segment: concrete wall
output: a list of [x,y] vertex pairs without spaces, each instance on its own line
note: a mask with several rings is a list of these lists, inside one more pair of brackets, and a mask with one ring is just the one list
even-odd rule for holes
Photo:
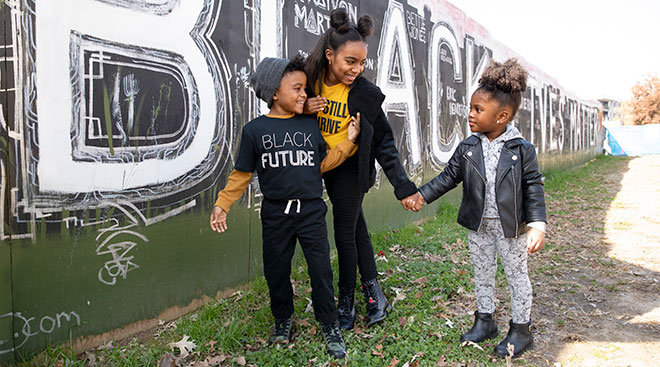
[[[408,173],[418,183],[426,182],[441,170],[458,143],[467,135],[468,101],[489,58],[503,60],[517,55],[491,37],[486,30],[446,1],[286,0],[5,0],[0,3],[2,49],[0,57],[0,164],[1,172],[0,251],[0,361],[41,350],[45,345],[73,339],[84,346],[155,325],[158,319],[174,318],[220,293],[251,280],[260,272],[260,193],[255,182],[231,212],[228,234],[211,233],[207,220],[216,195],[231,170],[241,126],[264,111],[247,83],[260,58],[305,53],[329,25],[329,12],[337,6],[346,8],[354,21],[362,14],[371,14],[377,26],[370,40],[365,75],[380,86],[387,97],[385,104]],[[580,100],[562,90],[555,80],[521,59],[530,70],[529,84],[515,125],[537,146],[544,166],[572,165],[602,151],[598,102]],[[433,212],[433,205],[420,214],[403,213],[384,175],[380,175],[364,204],[371,231],[406,223]]]

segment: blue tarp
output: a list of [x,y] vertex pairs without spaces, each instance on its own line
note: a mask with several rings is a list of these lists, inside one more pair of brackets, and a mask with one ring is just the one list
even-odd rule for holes
[[660,124],[628,126],[620,126],[609,124],[604,124],[606,129],[604,149],[609,153],[613,155],[624,155],[633,156],[655,154],[660,154]]

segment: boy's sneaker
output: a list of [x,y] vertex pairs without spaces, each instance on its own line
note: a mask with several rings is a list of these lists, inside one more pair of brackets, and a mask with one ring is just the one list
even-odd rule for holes
[[291,336],[293,328],[293,322],[291,317],[287,318],[276,318],[274,327],[268,340],[268,344],[283,343],[287,343],[291,340]]
[[327,353],[337,359],[343,359],[346,355],[346,347],[337,321],[330,323],[322,325],[324,339],[325,339]]

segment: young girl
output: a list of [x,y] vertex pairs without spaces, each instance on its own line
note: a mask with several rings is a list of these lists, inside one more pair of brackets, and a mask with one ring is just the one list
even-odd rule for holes
[[502,64],[494,62],[485,70],[471,99],[468,120],[472,134],[458,146],[446,167],[436,178],[420,188],[419,193],[407,204],[418,211],[424,202],[430,203],[463,182],[463,195],[457,222],[468,229],[469,246],[474,267],[477,304],[474,324],[470,331],[461,336],[460,341],[479,342],[497,336],[497,324],[493,318],[495,278],[498,252],[507,278],[511,295],[512,317],[507,337],[495,347],[495,354],[503,357],[509,355],[508,344],[512,345],[515,358],[531,346],[533,340],[529,330],[532,298],[532,291],[527,268],[527,255],[544,248],[546,217],[542,175],[539,170],[534,146],[522,138],[518,130],[509,124],[517,113],[521,100],[521,94],[526,88],[527,73],[515,59],[510,59]]
[[348,159],[338,167],[324,174],[325,185],[333,207],[335,241],[338,253],[339,281],[338,320],[342,329],[352,329],[355,320],[354,293],[356,282],[356,270],[359,265],[367,311],[367,326],[383,320],[391,307],[378,282],[374,255],[362,209],[362,201],[365,194],[374,183],[376,171],[374,161],[378,160],[394,189],[396,197],[404,203],[406,198],[417,192],[416,185],[408,179],[395,144],[391,127],[381,107],[384,97],[379,88],[361,76],[367,54],[366,38],[372,31],[372,19],[368,16],[361,17],[356,25],[350,23],[345,9],[335,9],[330,16],[330,28],[324,33],[308,56],[306,68],[310,90],[308,94],[318,97],[308,98],[305,107],[305,113],[316,114],[322,134],[330,148],[345,139],[350,116],[361,116],[361,133],[356,147],[352,150]]

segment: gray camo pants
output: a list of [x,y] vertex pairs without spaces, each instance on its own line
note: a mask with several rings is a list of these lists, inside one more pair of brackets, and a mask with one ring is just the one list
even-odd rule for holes
[[495,309],[495,278],[497,267],[497,252],[505,272],[509,287],[511,298],[513,322],[520,324],[529,322],[531,316],[532,290],[530,281],[528,276],[526,234],[515,238],[505,238],[501,224],[499,219],[483,219],[478,231],[468,230],[468,240],[474,269],[477,306],[479,313],[493,313]]

